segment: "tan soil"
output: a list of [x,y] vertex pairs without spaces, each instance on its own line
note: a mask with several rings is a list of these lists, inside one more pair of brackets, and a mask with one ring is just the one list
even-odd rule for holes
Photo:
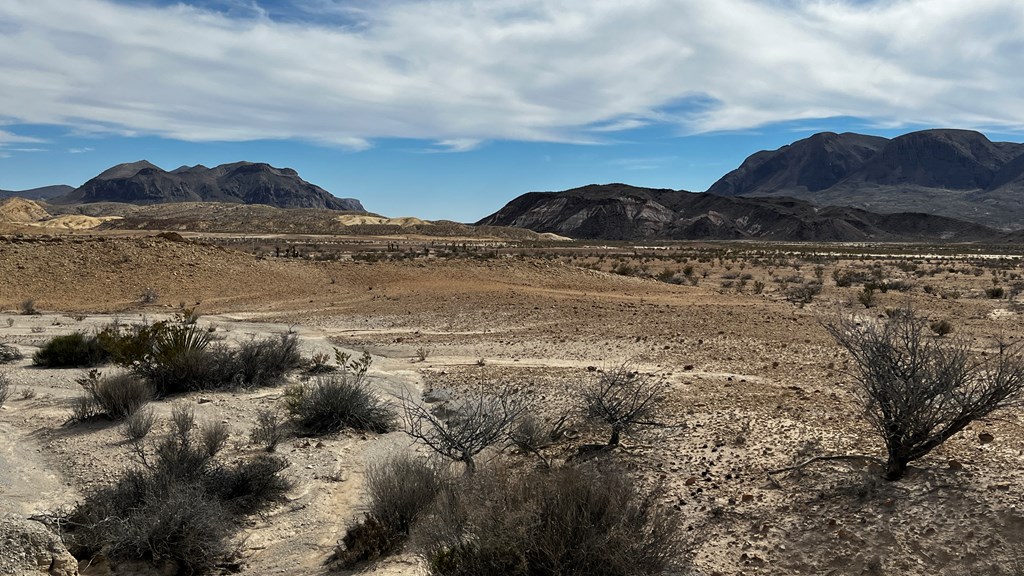
[[[195,308],[216,333],[235,340],[297,326],[307,353],[335,346],[374,353],[373,380],[385,395],[444,387],[459,390],[505,382],[524,387],[551,415],[571,406],[570,391],[597,369],[631,359],[640,369],[661,374],[670,384],[664,419],[674,426],[626,437],[624,449],[610,455],[635,470],[645,485],[666,484],[665,505],[674,507],[692,529],[695,563],[701,574],[1016,574],[1024,570],[1024,513],[1020,490],[1024,449],[1021,412],[1009,411],[974,425],[922,460],[898,483],[879,482],[876,470],[844,464],[823,464],[770,482],[764,472],[809,456],[840,453],[880,455],[880,445],[860,417],[852,382],[842,371],[847,358],[820,327],[821,316],[840,311],[871,317],[908,300],[930,317],[950,319],[958,333],[1023,338],[1019,301],[984,298],[991,274],[964,273],[978,264],[954,257],[935,274],[916,278],[891,266],[899,259],[884,259],[888,275],[914,281],[913,291],[879,294],[876,308],[855,304],[858,288],[837,288],[830,279],[832,263],[824,270],[825,290],[804,308],[786,301],[773,277],[796,274],[812,277],[810,263],[800,271],[750,263],[744,270],[766,285],[763,295],[723,288],[724,262],[699,263],[710,274],[694,287],[610,274],[539,256],[456,259],[434,258],[372,263],[266,258],[210,245],[151,237],[0,240],[0,310],[0,339],[30,352],[51,335],[100,325],[116,314],[123,320],[164,317],[182,306]],[[12,397],[1,411],[0,509],[29,513],[72,503],[83,491],[113,478],[128,465],[128,451],[112,425],[64,425],[79,371],[33,369],[27,360],[8,370],[18,389],[35,390],[35,398]],[[296,482],[287,502],[248,523],[239,539],[248,574],[317,574],[348,523],[358,519],[362,508],[361,473],[366,457],[409,446],[401,432],[378,436],[344,433],[320,440],[290,439],[279,451],[292,462],[286,473]],[[255,450],[245,442],[257,410],[279,401],[281,389],[194,394],[177,400],[194,404],[198,417],[226,420],[238,440],[225,457],[238,458]],[[606,432],[575,417],[579,438],[552,447],[550,457],[569,457],[580,443],[600,441]],[[371,574],[423,574],[422,563],[411,552],[366,570]],[[32,298],[44,316],[18,316],[19,302]],[[838,263],[843,268],[871,265],[852,255]],[[159,294],[156,304],[139,304],[146,288]],[[982,445],[978,433],[991,433],[996,440]],[[157,411],[169,414],[171,402],[159,402]],[[1019,257],[1007,272],[1021,273]]]

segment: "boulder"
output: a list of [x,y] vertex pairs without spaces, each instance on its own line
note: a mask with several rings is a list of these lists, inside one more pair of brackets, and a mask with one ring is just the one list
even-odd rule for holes
[[77,560],[67,551],[59,537],[48,529],[41,523],[12,515],[0,516],[0,576],[37,576],[41,575],[60,576],[79,576]]

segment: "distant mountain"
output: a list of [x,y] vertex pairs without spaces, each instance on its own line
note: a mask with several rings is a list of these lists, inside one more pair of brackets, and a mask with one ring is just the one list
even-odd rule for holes
[[73,187],[65,185],[55,185],[19,191],[12,191],[0,190],[0,200],[8,198],[17,197],[35,201],[42,200],[47,200],[67,194],[74,190]]
[[991,241],[1003,238],[1003,233],[981,225],[939,216],[917,213],[880,214],[847,207],[820,207],[808,202],[787,198],[754,198],[721,196],[716,194],[632,187],[624,184],[589,185],[562,192],[531,192],[514,199],[496,213],[480,221],[476,225],[511,226],[583,239],[630,240],[752,239],[794,241]]
[[887,213],[911,211],[943,215],[1007,229],[1024,229],[1024,144],[991,141],[982,134],[966,130],[936,129],[914,132],[892,139],[849,133],[821,133],[775,150],[755,153],[709,188],[710,193],[728,196],[792,197],[826,205],[849,206]]
[[144,160],[110,168],[78,188],[51,201],[64,204],[115,202],[138,204],[153,204],[173,202],[195,202],[199,201],[253,204],[264,204],[281,208],[313,208],[365,212],[359,200],[337,198],[321,188],[301,179],[295,170],[288,168],[277,168],[261,163],[239,162],[210,168],[200,165],[190,167],[184,166],[168,172]]

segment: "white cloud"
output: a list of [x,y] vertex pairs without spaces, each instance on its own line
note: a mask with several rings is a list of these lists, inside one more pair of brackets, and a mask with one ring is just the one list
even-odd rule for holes
[[356,8],[327,0],[308,2],[309,9],[350,15],[353,23],[336,27],[276,21],[253,0],[224,0],[239,9],[217,13],[182,5],[162,7],[115,4],[105,0],[4,0],[0,10],[0,77],[4,78],[0,109],[17,122],[65,125],[76,131],[146,134],[193,141],[302,138],[361,150],[387,137],[431,140],[444,150],[468,150],[491,139],[596,142],[613,132],[655,123],[674,124],[689,132],[747,129],[774,122],[849,115],[882,125],[931,125],[1020,129],[1024,124],[1024,3],[1017,0],[895,0],[891,1],[795,0],[767,2],[751,0],[498,0],[471,2],[460,0],[360,2]]

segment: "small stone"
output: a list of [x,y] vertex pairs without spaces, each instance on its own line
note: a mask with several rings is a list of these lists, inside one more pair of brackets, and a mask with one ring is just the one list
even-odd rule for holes
[[978,436],[980,444],[988,444],[994,441],[994,435],[986,432],[981,432]]

